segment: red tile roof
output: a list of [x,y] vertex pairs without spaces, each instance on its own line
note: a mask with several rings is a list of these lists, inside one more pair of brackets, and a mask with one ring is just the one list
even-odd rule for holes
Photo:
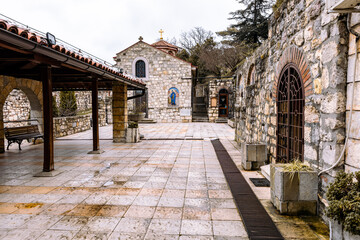
[[[107,72],[118,76],[127,80],[135,82],[143,85],[147,85],[142,81],[143,80],[130,77],[122,74],[118,72],[111,67],[106,65],[106,63],[99,63],[99,61],[92,59],[91,56],[87,56],[82,53],[80,49],[70,49],[70,46],[58,45],[49,45],[45,37],[44,37],[39,34],[20,27],[14,24],[10,23],[6,20],[0,19],[0,29],[8,31],[21,37],[37,43],[46,47],[51,48],[61,53],[69,56]],[[89,55],[91,54],[86,54]]]
[[167,42],[163,40],[161,40],[157,42],[152,44],[151,45],[159,49],[164,50],[162,49],[167,50],[171,50],[176,52],[174,53],[178,52],[178,47]]
[[[137,42],[123,50],[117,53],[117,55],[122,53],[126,51],[136,45],[140,43],[143,43],[158,50],[159,51],[163,52],[167,54],[172,57],[184,62],[191,65],[193,67],[197,68],[197,66],[195,66],[191,63],[180,58],[170,54],[167,52],[152,45],[145,42],[141,40]],[[113,58],[116,62],[117,57],[118,56],[114,56]]]

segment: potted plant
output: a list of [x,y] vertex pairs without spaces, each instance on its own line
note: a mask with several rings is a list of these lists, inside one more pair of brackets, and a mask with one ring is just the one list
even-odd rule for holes
[[307,213],[306,214],[316,215],[317,203],[318,181],[317,172],[311,169],[308,165],[304,164],[296,158],[292,163],[282,164],[272,164],[270,170],[271,203],[279,210],[281,214],[295,215]]
[[146,104],[146,103],[142,102],[144,103],[139,104],[135,104],[135,106],[133,112],[128,114],[128,120],[131,121],[138,122],[144,119],[144,118],[146,114],[143,110],[145,108]]
[[140,141],[140,134],[137,122],[133,122],[131,120],[128,124],[128,128],[126,130],[126,142],[129,143],[136,143]]
[[345,173],[343,170],[337,173],[334,182],[330,184],[326,194],[329,204],[326,214],[332,220],[330,223],[331,235],[331,239],[360,239],[360,171],[353,173]]

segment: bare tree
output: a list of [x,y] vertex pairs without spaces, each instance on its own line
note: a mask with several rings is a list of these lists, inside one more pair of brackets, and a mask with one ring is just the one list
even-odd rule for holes
[[179,42],[181,47],[185,49],[189,52],[197,45],[203,45],[207,39],[215,37],[214,36],[214,34],[210,31],[208,31],[201,27],[195,27],[195,28],[187,32],[183,32],[180,37]]

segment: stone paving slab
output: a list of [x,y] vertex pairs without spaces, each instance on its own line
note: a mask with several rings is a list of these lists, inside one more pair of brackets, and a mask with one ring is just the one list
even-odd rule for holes
[[[42,169],[43,145],[22,144],[22,152],[12,145],[6,153],[0,155],[0,239],[158,239],[248,239],[240,217],[211,143],[210,139],[219,138],[237,165],[241,164],[241,154],[234,140],[234,130],[224,124],[202,123],[182,123],[171,124],[160,123],[149,125],[140,125],[140,131],[147,139],[156,138],[165,140],[147,140],[136,144],[114,143],[110,140],[112,136],[112,126],[100,127],[100,146],[105,152],[99,155],[86,154],[92,149],[91,130],[62,138],[55,141],[55,169],[62,173],[54,177],[32,177]],[[257,196],[265,205],[269,205],[270,193],[269,188],[255,188],[247,178],[260,176],[258,172],[245,172],[244,175]],[[297,228],[302,227],[311,233],[305,223],[277,216],[275,212],[270,212],[282,224],[287,221]],[[202,138],[204,140],[166,140],[167,138]],[[293,231],[287,239],[293,238]]]
[[[13,149],[0,156],[0,234],[5,239],[216,239],[224,239],[235,237],[246,240],[247,236],[213,149],[209,140],[211,138],[234,139],[233,129],[221,124],[158,124],[141,126],[141,131],[148,139],[155,138],[164,140],[147,140],[136,144],[114,143],[110,140],[101,140],[100,145],[105,152],[100,155],[87,155],[91,145],[91,131],[68,136],[55,141],[55,168],[62,173],[54,177],[48,178],[32,177],[42,169],[42,145],[24,145],[23,152]],[[112,131],[110,126],[101,128],[100,139],[110,139]],[[174,137],[179,138],[191,137],[202,138],[206,140],[165,140]]]

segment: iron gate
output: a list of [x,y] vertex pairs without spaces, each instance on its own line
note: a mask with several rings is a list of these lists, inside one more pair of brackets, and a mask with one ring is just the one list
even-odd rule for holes
[[277,95],[277,111],[278,109],[277,118],[277,162],[290,162],[296,159],[303,161],[304,143],[304,90],[301,76],[297,67],[293,64],[287,64],[284,68],[280,76],[279,81]]

